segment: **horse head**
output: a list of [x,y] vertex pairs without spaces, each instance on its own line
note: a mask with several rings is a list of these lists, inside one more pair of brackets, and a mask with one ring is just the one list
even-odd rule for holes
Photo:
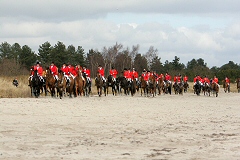
[[103,85],[103,81],[101,75],[98,73],[95,79],[95,85],[98,86],[102,86]]
[[237,85],[237,88],[240,88],[240,79],[239,77],[236,81]]
[[41,82],[39,76],[38,75],[38,71],[36,70],[34,70],[34,72],[31,83],[31,86],[37,87],[40,86]]
[[111,75],[110,74],[107,78],[107,82],[110,83],[114,82],[113,81],[113,76]]
[[155,77],[154,76],[150,76],[148,81],[149,81],[150,84],[154,84],[155,82]]

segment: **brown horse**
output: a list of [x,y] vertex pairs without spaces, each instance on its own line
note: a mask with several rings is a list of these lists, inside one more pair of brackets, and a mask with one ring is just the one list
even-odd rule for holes
[[69,85],[66,86],[66,91],[68,94],[70,99],[71,97],[72,99],[72,94],[75,94],[76,97],[75,89],[74,91],[75,80],[73,80],[77,77],[73,78],[71,75],[69,78],[70,82]]
[[211,88],[210,84],[206,82],[204,82],[202,88],[202,90],[205,96],[206,95],[208,94],[208,96],[210,96]]
[[66,91],[66,78],[64,77],[64,73],[61,71],[59,71],[58,75],[59,79],[57,83],[57,91],[59,95],[59,96],[61,100]]
[[82,74],[82,71],[80,70],[79,69],[78,74],[75,78],[74,80],[75,82],[75,96],[81,95],[80,96],[84,95],[85,82],[86,82]]
[[211,85],[211,88],[214,96],[214,92],[216,95],[216,97],[218,97],[219,89],[219,85],[217,83],[213,82]]
[[158,83],[157,87],[158,91],[158,95],[161,95],[162,92],[164,92],[164,77],[160,77],[158,80]]
[[98,72],[97,75],[95,79],[95,86],[97,87],[97,91],[100,98],[102,94],[103,82],[103,81],[101,76]]
[[154,75],[151,75],[149,78],[148,82],[148,86],[149,92],[150,93],[153,95],[153,98],[156,94],[156,80]]
[[240,79],[239,77],[236,81],[238,93],[240,93]]
[[143,76],[142,75],[139,79],[141,83],[141,97],[144,92],[145,97],[148,93],[148,90],[147,89],[148,85],[146,81],[145,81]]
[[187,81],[186,81],[184,82],[183,83],[183,88],[185,93],[188,91],[189,85]]
[[52,97],[54,97],[56,92],[55,91],[55,81],[56,81],[53,74],[52,74],[50,69],[48,68],[47,67],[46,74],[46,89],[49,89]]
[[226,82],[226,80],[221,81],[223,82],[223,86],[225,94],[226,92],[230,93],[230,84]]

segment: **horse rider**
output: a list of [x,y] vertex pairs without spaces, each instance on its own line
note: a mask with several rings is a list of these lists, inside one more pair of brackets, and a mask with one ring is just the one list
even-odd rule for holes
[[74,66],[71,65],[71,63],[68,63],[68,70],[70,75],[74,80],[77,75],[77,72]]
[[216,83],[218,86],[219,88],[220,86],[218,83],[218,79],[215,75],[212,81],[212,83]]
[[171,76],[167,73],[169,72],[166,72],[165,77],[165,82],[168,82],[169,84],[173,83],[171,81]]
[[132,78],[132,73],[130,69],[131,68],[129,68],[126,73],[126,78],[129,83],[133,82],[132,81],[133,76]]
[[82,74],[83,72],[86,76],[88,82],[91,82],[90,74],[90,70],[85,67],[83,67]]
[[78,73],[78,71],[82,72],[83,69],[80,64],[76,64],[75,67],[75,69]]
[[103,67],[100,65],[98,67],[98,72],[105,83],[106,81],[106,80],[104,76],[104,72],[105,72]]
[[186,83],[188,83],[188,76],[185,75],[183,78],[183,82]]
[[49,68],[55,79],[55,82],[56,84],[59,79],[58,76],[58,69],[56,65],[55,66],[54,62],[51,62],[51,64]]
[[205,77],[203,79],[203,83],[207,84],[209,86],[210,85],[210,81],[208,77],[205,75]]
[[145,80],[148,86],[149,77],[149,73],[144,69],[142,73],[143,80]]
[[178,76],[176,74],[174,77],[174,84],[177,84]]
[[194,78],[194,86],[198,80],[199,82],[202,87],[202,78],[198,75],[197,74]]
[[134,67],[132,71],[132,76],[136,81],[137,83],[138,81],[138,77],[139,77],[138,73]]
[[70,84],[70,80],[69,75],[70,77],[69,69],[66,64],[67,63],[63,63],[62,67],[61,68],[62,73],[63,71],[64,77],[66,78],[66,82],[68,86]]
[[116,79],[118,72],[113,66],[112,68],[109,72],[112,77],[113,77],[113,81],[116,81]]
[[228,85],[230,88],[230,80],[226,75],[225,80],[225,81]]
[[40,62],[36,62],[36,65],[33,66],[33,69],[31,73],[30,79],[32,80],[33,75],[35,70],[37,70],[37,73],[41,81],[44,82],[44,78],[42,76],[43,72],[43,68],[41,67]]
[[180,73],[177,77],[177,82],[179,85],[182,81],[182,77]]
[[124,68],[123,73],[123,77],[127,79],[127,73],[128,75],[127,71],[127,70],[128,69]]

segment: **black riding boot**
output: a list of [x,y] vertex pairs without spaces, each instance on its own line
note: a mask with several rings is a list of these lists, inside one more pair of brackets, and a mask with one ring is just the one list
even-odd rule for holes
[[68,78],[67,81],[67,83],[66,81],[68,88],[70,86],[70,82]]
[[55,80],[55,87],[57,87],[57,84],[58,80],[56,78]]

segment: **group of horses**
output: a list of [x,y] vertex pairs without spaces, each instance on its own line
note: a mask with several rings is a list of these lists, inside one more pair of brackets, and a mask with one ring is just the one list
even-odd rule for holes
[[215,83],[214,82],[209,84],[210,83],[206,83],[206,82],[202,84],[197,80],[194,86],[193,85],[194,93],[194,94],[199,95],[200,95],[201,92],[201,90],[203,94],[206,95],[210,96],[212,92],[212,95],[216,95],[214,96],[218,97],[219,91],[219,84]]
[[[150,76],[147,82],[142,75],[138,79],[128,80],[122,76],[115,78],[110,75],[104,80],[98,72],[95,79],[95,85],[97,89],[97,93],[99,97],[103,95],[108,95],[110,87],[113,95],[122,94],[134,96],[138,92],[140,91],[141,96],[153,96],[164,94],[172,94],[172,87],[175,94],[182,94],[188,91],[189,85],[187,82],[174,83],[173,85],[171,81],[165,81],[164,77],[156,79],[154,75]],[[34,71],[33,77],[29,81],[31,92],[31,96],[39,97],[40,93],[44,93],[46,96],[49,92],[52,97],[60,96],[60,100],[64,96],[74,97],[81,96],[89,96],[91,92],[92,82],[87,78],[85,74],[79,71],[76,77],[69,77],[69,83],[61,70],[58,74],[58,80],[56,80],[54,76],[51,72],[49,68],[43,73],[43,80],[40,79],[36,71]],[[208,83],[201,84],[197,81],[193,87],[194,91],[194,94],[199,95],[202,91],[204,95],[211,95],[211,93],[217,97],[219,92],[219,85],[215,83],[207,84]],[[226,92],[230,92],[230,88],[228,83],[223,83],[224,91]],[[236,80],[238,91],[240,93],[240,77]]]
[[[29,80],[29,84],[31,91],[31,96],[39,97],[41,93],[45,93],[45,97],[49,92],[52,97],[60,96],[60,100],[63,96],[76,97],[79,95],[89,96],[91,92],[91,82],[80,70],[75,78],[69,77],[70,81],[68,82],[62,71],[59,71],[58,76],[58,80],[56,80],[54,76],[48,67],[43,73],[42,80],[38,75],[37,70],[35,70],[33,76]],[[140,91],[142,96],[156,96],[158,89],[158,94],[167,93],[171,94],[171,83],[165,82],[162,77],[157,83],[155,76],[150,76],[148,81],[145,81],[141,75],[138,79],[128,80],[122,76],[115,78],[110,75],[104,80],[98,72],[95,79],[95,84],[97,91],[98,96],[102,96],[104,93],[105,97],[109,92],[110,87],[113,95],[122,94],[134,96],[136,92]]]
[[189,87],[189,85],[187,81],[185,82],[175,82],[173,85],[173,87],[175,94],[181,94],[182,96],[182,94],[187,92]]
[[99,96],[101,96],[103,92],[105,96],[108,94],[109,88],[110,87],[113,95],[122,94],[134,96],[136,93],[140,91],[142,97],[143,96],[154,96],[162,94],[162,93],[167,94],[171,94],[171,89],[172,87],[171,82],[167,81],[168,82],[164,81],[164,78],[159,78],[157,81],[155,76],[154,75],[150,76],[148,80],[146,81],[143,76],[141,76],[137,79],[133,79],[129,80],[122,76],[117,77],[116,79],[109,75],[105,81],[103,80],[99,74],[98,73],[95,79],[95,84],[97,87],[97,91]]
[[[210,96],[211,94],[216,96],[217,97],[218,97],[219,91],[219,89],[220,85],[215,83],[214,82],[209,84],[210,83],[205,83],[201,84],[199,83],[201,82],[197,81],[193,88],[194,89],[194,93],[198,95],[200,95],[201,91],[202,91],[204,95],[206,95]],[[224,80],[222,82],[224,91],[225,93],[230,92],[230,84]],[[239,77],[236,81],[238,93],[240,93],[240,79]]]
[[63,96],[67,95],[71,98],[74,94],[75,97],[79,95],[82,95],[89,96],[89,95],[91,91],[91,81],[87,78],[85,74],[83,74],[80,70],[76,77],[73,78],[71,75],[69,78],[69,83],[64,75],[64,73],[60,70],[58,73],[58,80],[56,80],[56,79],[49,68],[47,68],[44,72],[42,77],[44,78],[42,79],[37,75],[37,70],[35,70],[33,76],[29,80],[29,84],[31,91],[31,96],[39,97],[41,92],[43,93],[44,91],[45,95],[46,96],[49,92],[52,97],[54,97],[59,96],[61,100]]
[[95,79],[95,85],[97,88],[97,92],[100,97],[104,92],[105,97],[109,92],[109,88],[111,88],[112,94],[115,95],[119,94],[123,94],[123,93],[127,95],[131,94],[133,96],[136,92],[137,87],[137,83],[136,80],[129,81],[125,78],[124,77],[120,77],[114,78],[114,77],[110,75],[104,80],[99,73],[98,73]]

